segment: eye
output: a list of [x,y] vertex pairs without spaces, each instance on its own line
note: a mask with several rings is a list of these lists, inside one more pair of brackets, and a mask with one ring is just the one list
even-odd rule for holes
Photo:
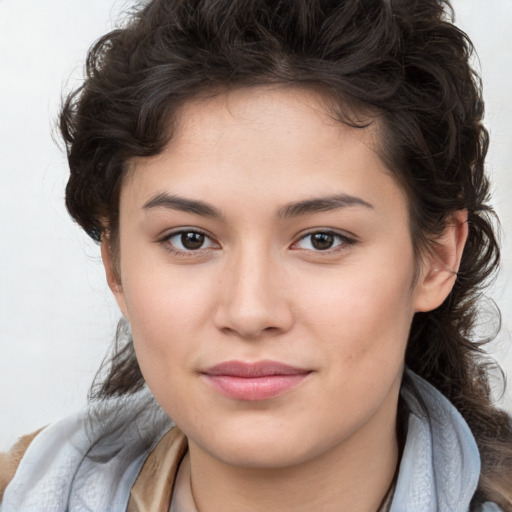
[[213,248],[218,248],[218,244],[213,241],[210,237],[201,231],[191,230],[180,230],[182,231],[172,233],[166,236],[161,242],[165,244],[170,250],[176,253],[188,253],[198,251],[202,249]]
[[324,251],[335,250],[344,246],[351,245],[355,243],[352,239],[338,233],[330,231],[318,231],[302,236],[292,247],[292,249],[300,249],[312,251]]

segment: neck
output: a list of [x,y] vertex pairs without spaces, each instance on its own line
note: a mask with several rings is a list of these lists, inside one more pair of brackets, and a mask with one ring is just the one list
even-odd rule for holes
[[226,512],[252,512],[264,510],[278,510],[282,512],[308,512],[312,510],[324,512],[374,512],[379,509],[394,479],[398,462],[398,445],[396,435],[396,406],[393,411],[386,410],[387,421],[371,421],[339,446],[307,462],[286,467],[274,468],[257,468],[234,466],[214,458],[192,442],[190,446],[190,475],[193,497],[199,512],[222,510]]

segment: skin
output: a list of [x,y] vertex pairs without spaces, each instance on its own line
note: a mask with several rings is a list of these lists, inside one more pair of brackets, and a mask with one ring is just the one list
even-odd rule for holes
[[[463,211],[457,213],[434,249],[416,262],[411,241],[407,197],[377,154],[378,126],[356,131],[330,119],[322,97],[308,90],[279,87],[240,90],[185,104],[170,144],[156,157],[133,161],[120,195],[120,261],[112,262],[107,243],[101,246],[108,280],[122,311],[130,323],[140,367],[154,396],[189,438],[189,455],[183,467],[188,471],[198,511],[261,511],[265,510],[376,511],[393,478],[397,467],[396,412],[408,333],[414,313],[438,307],[450,291],[466,235]],[[309,370],[307,377],[281,395],[265,400],[238,400],[219,394],[202,374],[205,369],[228,360],[248,362],[272,360]],[[207,203],[219,216],[206,215],[162,200],[163,195]],[[338,204],[319,210],[291,208],[292,203],[336,196]],[[206,233],[204,244],[195,250],[185,250],[179,231]],[[314,247],[310,234],[333,233],[329,249]]]

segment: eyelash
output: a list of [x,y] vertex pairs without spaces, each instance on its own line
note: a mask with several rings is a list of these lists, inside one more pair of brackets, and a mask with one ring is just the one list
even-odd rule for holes
[[[316,229],[307,233],[302,235],[297,241],[292,244],[292,247],[298,244],[302,241],[314,235],[325,235],[333,237],[339,242],[338,244],[328,248],[324,250],[316,249],[303,249],[311,253],[322,255],[327,255],[339,252],[348,247],[356,244],[358,241],[336,231],[331,230],[327,229],[324,230],[320,229]],[[309,243],[312,245],[312,242]]]
[[193,257],[198,255],[204,250],[209,248],[200,247],[196,250],[188,249],[190,250],[182,250],[174,248],[170,241],[172,239],[178,236],[182,236],[185,234],[198,234],[203,236],[207,239],[213,244],[217,244],[216,243],[213,238],[206,232],[197,228],[192,229],[181,229],[177,231],[174,231],[166,235],[158,241],[168,251],[177,256]]
[[[319,249],[303,249],[314,254],[323,255],[327,255],[338,252],[350,246],[354,245],[358,242],[354,239],[335,231],[318,229],[304,234],[295,242],[291,246],[291,250],[301,250],[293,248],[302,241],[314,235],[326,235],[335,238],[339,243],[323,250]],[[216,243],[210,235],[204,231],[197,228],[193,229],[182,229],[178,231],[174,231],[157,241],[168,251],[177,256],[193,257],[196,256],[206,249],[210,249],[212,247],[201,247],[195,250],[194,249],[184,250],[176,249],[169,241],[178,236],[182,236],[185,234],[198,234],[203,236],[213,244]]]

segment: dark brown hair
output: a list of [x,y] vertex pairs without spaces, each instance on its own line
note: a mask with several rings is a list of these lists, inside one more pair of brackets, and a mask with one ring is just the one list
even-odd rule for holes
[[[492,224],[493,212],[488,205],[489,185],[483,169],[489,136],[482,124],[483,108],[479,79],[468,63],[474,48],[466,35],[452,24],[449,1],[440,0],[155,0],[143,3],[132,12],[124,26],[102,37],[89,51],[85,83],[65,100],[61,117],[61,129],[67,148],[71,174],[66,191],[67,210],[92,238],[100,242],[106,230],[115,249],[117,237],[119,192],[129,159],[159,154],[172,136],[172,122],[183,103],[199,94],[265,84],[278,84],[317,88],[337,102],[340,111],[369,112],[380,122],[381,156],[409,195],[412,239],[418,253],[441,233],[451,212],[468,210],[469,235],[453,290],[447,300],[434,311],[416,314],[412,325],[405,363],[446,395],[464,416],[476,438],[482,458],[482,477],[473,504],[489,499],[512,511],[512,435],[510,418],[491,404],[488,361],[476,336],[477,304],[482,288],[499,265],[499,250]],[[115,350],[105,367],[107,373],[93,389],[93,398],[131,393],[144,384],[128,332],[117,338]],[[358,126],[357,121],[341,113],[339,121]],[[127,327],[120,323],[118,335]]]

